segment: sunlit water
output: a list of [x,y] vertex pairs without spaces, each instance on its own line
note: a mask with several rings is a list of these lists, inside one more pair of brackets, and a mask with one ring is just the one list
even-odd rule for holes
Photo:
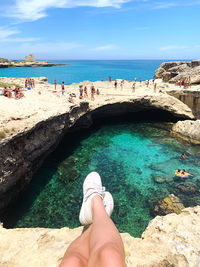
[[[79,226],[78,216],[82,200],[82,184],[86,175],[92,171],[97,171],[101,175],[103,184],[112,193],[115,204],[114,212],[112,218],[121,232],[127,232],[136,237],[140,237],[149,222],[153,217],[151,210],[156,201],[165,197],[172,193],[179,197],[185,206],[200,205],[200,199],[198,191],[200,172],[199,168],[200,158],[199,146],[193,146],[169,136],[169,131],[170,125],[165,123],[146,123],[122,123],[115,125],[96,127],[98,128],[89,131],[85,134],[73,134],[73,139],[67,137],[58,148],[46,161],[40,170],[34,177],[29,189],[26,191],[7,216],[4,222],[6,227],[62,227],[66,226],[72,228]],[[195,175],[193,178],[189,178],[185,180],[177,180],[174,176],[174,170],[178,168],[185,169]],[[194,192],[183,192],[184,187],[188,185],[192,186],[197,190]],[[180,160],[180,155],[184,152],[188,155],[185,161]],[[163,178],[162,184],[155,182],[155,176]]]
[[101,78],[108,81],[108,76],[110,76],[114,79],[118,79],[123,78],[127,80],[133,80],[136,76],[139,81],[140,76],[144,80],[148,79],[152,79],[156,70],[159,66],[164,60],[61,60],[59,61],[50,61],[51,63],[68,64],[63,66],[47,67],[37,67],[29,68],[31,67],[10,68],[4,69],[0,67],[0,77],[14,77],[19,78],[24,77],[39,77],[43,76],[47,77],[50,83],[54,83],[54,78],[56,78],[58,83],[65,82],[65,84],[77,83],[81,82],[85,80],[94,81],[101,80]]

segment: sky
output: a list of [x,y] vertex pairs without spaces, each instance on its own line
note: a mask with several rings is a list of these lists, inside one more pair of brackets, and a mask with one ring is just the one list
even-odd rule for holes
[[0,0],[0,57],[11,59],[24,59],[27,54],[34,53],[36,59],[73,59],[154,59],[200,59],[200,21],[199,17],[200,11],[200,0],[170,0],[166,1],[160,0],[71,0]]

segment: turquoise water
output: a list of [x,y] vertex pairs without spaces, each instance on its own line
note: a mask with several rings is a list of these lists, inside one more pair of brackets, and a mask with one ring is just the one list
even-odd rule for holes
[[[153,217],[152,208],[156,201],[165,197],[172,193],[179,197],[185,206],[200,205],[200,198],[198,190],[200,174],[199,166],[200,160],[200,153],[199,146],[193,146],[169,136],[169,130],[172,124],[155,122],[147,123],[126,122],[111,125],[99,126],[85,132],[75,133],[71,136],[66,136],[62,143],[52,155],[48,158],[39,171],[34,177],[28,189],[15,204],[15,205],[6,216],[4,220],[4,225],[8,227],[62,227],[66,226],[71,228],[79,226],[78,216],[82,200],[82,184],[86,175],[92,171],[96,171],[100,173],[103,183],[113,196],[115,204],[114,212],[112,218],[121,232],[127,232],[136,237],[140,237],[149,222]],[[195,175],[194,177],[186,180],[177,180],[174,176],[174,170],[178,168],[185,169]],[[185,161],[180,161],[180,155],[184,152],[188,155]],[[162,183],[155,182],[157,177],[162,177]],[[193,187],[193,192],[187,189]]]
[[129,80],[133,80],[136,76],[139,81],[139,77],[142,77],[143,80],[152,79],[155,71],[164,60],[67,60],[61,61],[51,61],[49,62],[56,63],[70,64],[66,66],[46,67],[42,67],[30,68],[26,67],[18,68],[0,69],[0,77],[39,77],[43,76],[47,77],[49,82],[53,83],[55,77],[58,83],[65,82],[65,84],[77,83],[81,82],[85,80],[94,81],[101,80],[102,76],[106,80],[108,80],[108,76],[112,76],[112,79],[123,78]]

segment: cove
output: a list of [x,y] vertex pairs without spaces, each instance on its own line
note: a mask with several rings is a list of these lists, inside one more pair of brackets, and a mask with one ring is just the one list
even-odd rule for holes
[[[172,124],[168,122],[142,120],[138,121],[126,116],[126,117],[114,119],[95,125],[90,129],[84,130],[67,135],[54,153],[49,156],[41,168],[35,175],[27,189],[13,205],[9,207],[8,211],[3,218],[4,227],[10,228],[19,227],[38,227],[57,228],[66,226],[72,228],[79,226],[78,216],[82,200],[82,184],[86,175],[92,171],[97,171],[101,175],[103,184],[113,195],[115,206],[112,217],[120,232],[127,232],[136,237],[140,237],[149,222],[153,218],[152,209],[155,202],[173,193],[180,198],[185,206],[200,205],[200,198],[197,190],[192,193],[184,189],[189,185],[198,188],[200,170],[198,168],[200,161],[199,146],[195,146],[170,136],[169,132]],[[185,169],[195,175],[192,179],[182,180],[175,179],[173,171],[178,168]],[[156,176],[167,177],[163,183],[156,183]],[[188,155],[185,161],[180,161],[180,156],[183,152]]]

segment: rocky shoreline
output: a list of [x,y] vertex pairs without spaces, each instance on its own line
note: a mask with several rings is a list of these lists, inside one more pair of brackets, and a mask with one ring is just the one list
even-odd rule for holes
[[191,85],[192,84],[199,84],[200,82],[200,60],[194,60],[192,61],[185,61],[167,62],[163,62],[156,71],[155,74],[156,79],[160,78],[164,81],[167,82],[171,82],[173,83],[178,82],[182,79],[184,80],[190,78]]
[[39,62],[10,62],[0,63],[0,68],[7,68],[24,67],[46,67],[59,66],[63,66],[68,64],[56,64],[50,63],[46,61],[41,61]]
[[60,66],[69,65],[67,64],[56,64],[50,63],[47,61],[36,61],[34,55],[32,54],[28,54],[30,55],[26,56],[25,61],[17,61],[9,60],[4,58],[0,58],[0,68],[7,68],[24,67],[45,67]]

